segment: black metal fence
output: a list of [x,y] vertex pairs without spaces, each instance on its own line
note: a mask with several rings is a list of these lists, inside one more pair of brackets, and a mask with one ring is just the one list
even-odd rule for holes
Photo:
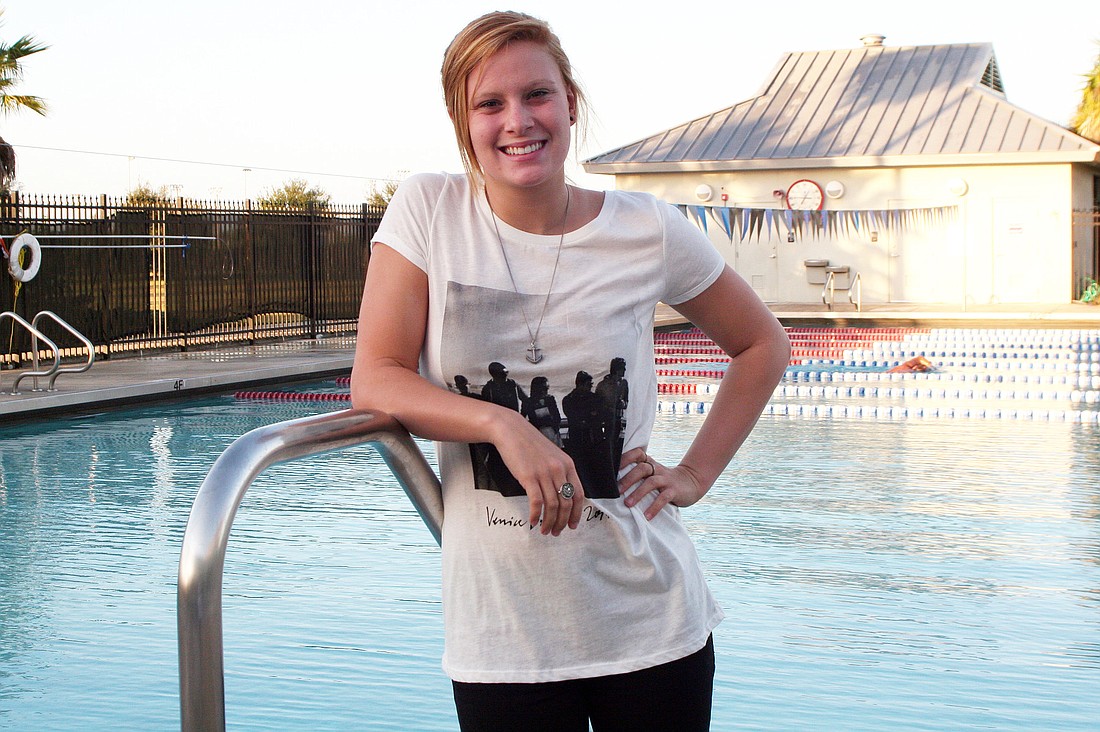
[[[40,311],[51,311],[92,340],[99,358],[137,349],[179,349],[216,343],[249,342],[282,337],[310,337],[354,331],[370,244],[383,210],[365,205],[273,209],[256,207],[254,203],[204,202],[180,199],[141,204],[105,197],[31,197],[0,193],[0,234],[9,247],[17,234],[30,232],[42,248],[40,269],[34,278],[22,283],[0,271],[0,311],[12,311],[29,321]],[[0,365],[25,362],[30,356],[31,335],[8,318],[0,335]],[[83,355],[70,349],[60,333],[57,344],[65,357]]]
[[1086,265],[1085,271],[1079,273],[1078,281],[1076,285],[1075,298],[1080,298],[1091,287],[1095,290],[1096,284],[1100,279],[1100,207],[1090,210],[1074,210],[1073,215],[1073,240],[1075,249],[1080,248],[1086,253],[1085,259]]

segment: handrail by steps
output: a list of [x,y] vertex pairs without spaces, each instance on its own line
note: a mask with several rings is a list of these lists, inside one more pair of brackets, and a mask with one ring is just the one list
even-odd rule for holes
[[222,580],[226,549],[233,517],[248,487],[263,470],[274,464],[320,453],[370,443],[378,450],[438,543],[441,537],[443,509],[440,481],[411,437],[393,418],[354,410],[347,410],[277,423],[252,430],[236,440],[218,457],[196,495],[185,531],[179,567],[177,595],[181,722],[183,732],[225,730],[225,708],[222,630]]
[[855,306],[857,312],[862,312],[862,291],[861,274],[857,272],[851,282],[848,293],[849,302]]
[[60,366],[60,353],[53,341],[40,332],[34,325],[12,311],[0,312],[0,321],[8,317],[28,330],[36,340],[40,339],[45,342],[53,354],[53,364],[50,369],[41,371],[37,370],[37,349],[35,353],[35,369],[23,372],[16,376],[9,394],[14,395],[19,395],[18,386],[20,381],[27,377],[39,378],[52,375]]
[[[86,336],[52,311],[44,310],[36,314],[32,320],[32,324],[37,329],[40,318],[48,317],[81,341],[88,355],[85,364],[67,367],[57,366],[50,375],[47,391],[55,391],[54,384],[58,376],[63,373],[75,374],[84,372],[90,369],[95,359],[94,345]],[[37,337],[32,332],[32,351],[35,363],[33,368],[37,369],[38,350],[37,345]],[[56,346],[54,350],[56,354]]]
[[822,292],[822,303],[827,306],[829,310],[832,310],[835,297],[835,273],[831,272],[827,272],[826,279]]
[[847,287],[836,287],[835,272],[827,271],[826,279],[823,286],[821,298],[823,303],[831,311],[835,303],[835,289],[848,290],[848,301],[854,305],[857,311],[862,311],[862,286],[860,272],[850,276]]

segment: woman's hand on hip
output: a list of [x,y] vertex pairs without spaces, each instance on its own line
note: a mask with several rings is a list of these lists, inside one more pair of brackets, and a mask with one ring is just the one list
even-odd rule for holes
[[645,510],[643,515],[650,521],[668,504],[680,507],[690,506],[700,500],[710,487],[704,487],[698,477],[683,465],[672,467],[663,466],[646,453],[645,448],[639,447],[630,450],[623,454],[620,470],[629,466],[630,470],[619,481],[620,494],[625,494],[625,503],[629,508],[637,505],[645,495],[654,494],[654,500]]

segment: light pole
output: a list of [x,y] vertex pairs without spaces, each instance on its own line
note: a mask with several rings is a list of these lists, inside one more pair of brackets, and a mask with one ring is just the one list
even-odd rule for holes
[[248,168],[243,168],[242,171],[244,174],[244,197],[246,201],[249,199],[249,193],[248,189],[249,175],[252,169]]

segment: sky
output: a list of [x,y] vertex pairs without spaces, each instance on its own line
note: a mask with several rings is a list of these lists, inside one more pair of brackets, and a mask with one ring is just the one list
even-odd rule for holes
[[255,198],[297,177],[326,190],[337,203],[360,203],[379,184],[422,171],[462,171],[453,133],[440,96],[439,67],[445,47],[466,22],[490,10],[517,9],[547,20],[560,37],[591,104],[594,117],[567,170],[573,182],[595,188],[614,188],[613,178],[584,174],[579,161],[743,101],[757,92],[784,53],[857,47],[863,34],[882,33],[888,46],[992,42],[1009,102],[1050,121],[1067,125],[1080,99],[1083,79],[1100,54],[1100,20],[1094,0],[1050,0],[1042,4],[928,0],[914,4],[863,0],[695,3],[582,0],[514,0],[504,4],[474,0],[172,0],[1,0],[0,39],[9,43],[28,33],[51,48],[24,60],[24,77],[14,92],[44,97],[50,108],[46,118],[27,111],[0,118],[0,134],[16,148],[19,189],[25,194],[122,196],[140,184],[201,200]]

